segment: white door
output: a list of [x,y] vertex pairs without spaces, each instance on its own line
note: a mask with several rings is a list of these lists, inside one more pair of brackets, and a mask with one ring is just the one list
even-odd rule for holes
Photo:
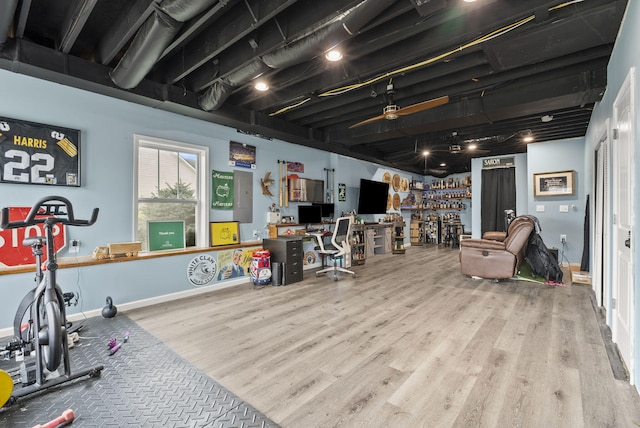
[[613,123],[614,134],[613,147],[613,190],[614,196],[613,211],[613,260],[613,295],[614,301],[613,324],[613,338],[617,345],[630,373],[632,385],[634,383],[633,350],[634,318],[633,261],[631,245],[633,219],[633,165],[633,94],[634,70],[632,67],[613,105],[614,114]]

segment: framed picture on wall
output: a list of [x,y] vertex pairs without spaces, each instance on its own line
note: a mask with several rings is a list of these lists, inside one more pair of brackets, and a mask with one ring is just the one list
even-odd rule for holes
[[210,232],[211,246],[231,245],[240,243],[239,228],[239,222],[235,221],[230,221],[226,222],[210,222]]
[[229,158],[229,164],[230,166],[254,169],[256,169],[256,147],[251,145],[246,144],[232,141],[230,141]]
[[574,173],[574,170],[564,171],[541,173],[534,173],[534,197],[559,196],[570,196],[575,194],[574,177]]
[[19,184],[32,184],[54,186],[80,187],[80,130],[1,117],[0,118],[0,182]]
[[338,186],[338,201],[340,201],[342,202],[347,200],[346,191],[346,184],[342,183],[339,183]]

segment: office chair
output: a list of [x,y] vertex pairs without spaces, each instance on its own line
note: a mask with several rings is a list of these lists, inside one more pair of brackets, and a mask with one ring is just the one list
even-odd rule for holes
[[349,239],[352,221],[352,217],[341,217],[337,219],[331,240],[331,244],[325,246],[322,234],[313,233],[318,243],[318,252],[324,258],[328,257],[333,262],[332,266],[316,271],[316,276],[328,272],[333,272],[333,277],[334,281],[338,281],[338,272],[350,273],[354,278],[356,273],[341,266],[342,262],[346,255],[350,253],[350,248]]

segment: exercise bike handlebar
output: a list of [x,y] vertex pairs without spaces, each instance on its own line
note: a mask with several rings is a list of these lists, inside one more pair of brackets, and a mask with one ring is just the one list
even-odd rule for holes
[[[10,229],[24,227],[47,222],[47,223],[54,224],[58,223],[71,226],[89,226],[94,224],[98,216],[99,208],[94,208],[90,220],[75,219],[72,203],[66,198],[59,196],[49,196],[40,200],[33,206],[25,219],[13,222],[9,221],[9,207],[2,208],[2,216],[0,226],[3,229]],[[37,217],[45,215],[50,217]]]

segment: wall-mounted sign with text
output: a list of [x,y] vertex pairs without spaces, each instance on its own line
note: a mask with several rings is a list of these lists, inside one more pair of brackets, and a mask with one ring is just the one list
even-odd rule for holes
[[482,160],[482,169],[503,168],[515,167],[515,157],[501,157],[499,158],[488,158]]
[[184,221],[148,221],[148,235],[149,249],[150,251],[161,250],[180,249],[185,247]]

